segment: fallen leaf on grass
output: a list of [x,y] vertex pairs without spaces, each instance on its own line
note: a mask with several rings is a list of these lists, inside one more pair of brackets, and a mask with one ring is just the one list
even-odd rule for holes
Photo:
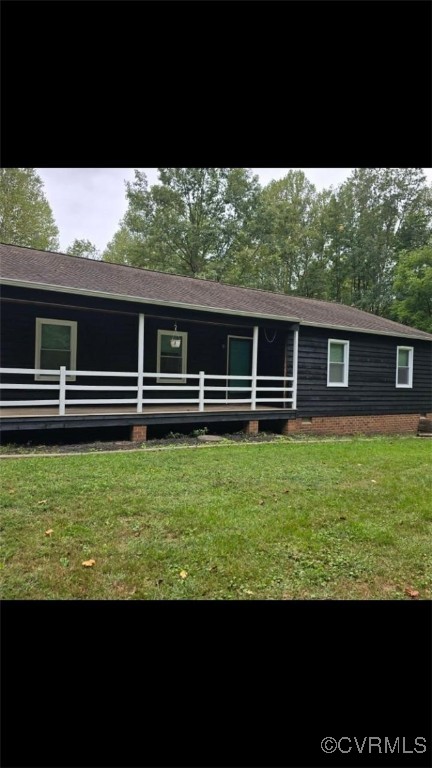
[[254,593],[253,591],[246,589],[245,588],[244,593],[248,595],[253,595]]
[[264,505],[265,501],[264,503],[264,500],[260,500],[258,503],[260,504],[258,505]]
[[405,590],[405,594],[414,599],[418,598],[419,596],[419,592],[410,588],[406,588]]
[[15,492],[15,489],[10,489],[9,492],[9,494],[15,494],[16,490]]
[[94,566],[96,561],[93,559],[89,559],[91,560],[84,561],[82,562],[82,566],[87,567],[92,567]]
[[47,536],[51,536],[54,531],[52,530],[54,529],[49,529],[45,531],[45,535]]
[[186,570],[181,570],[183,571],[180,571],[180,576],[182,579],[186,579],[188,575],[188,572],[184,571]]
[[375,480],[371,480],[371,483],[376,484],[377,484],[377,481]]
[[37,502],[38,505],[46,504],[48,500],[46,499],[42,500]]

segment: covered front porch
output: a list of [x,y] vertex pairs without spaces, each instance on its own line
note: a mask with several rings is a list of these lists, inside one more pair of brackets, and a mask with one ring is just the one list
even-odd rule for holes
[[[73,326],[74,321],[45,318],[36,320],[36,367],[0,367],[2,398],[0,405],[1,430],[5,430],[124,424],[135,425],[228,421],[258,422],[265,418],[286,419],[295,416],[297,389],[298,327],[280,323],[277,328],[253,325],[246,319],[232,318],[209,322],[195,320],[193,316],[171,318],[141,313],[135,314],[136,330],[133,334],[130,312],[122,332],[120,317],[115,318],[116,337],[110,349],[109,338],[101,346],[100,327],[93,322],[94,315],[77,316],[75,323],[75,342],[71,341],[69,366],[47,367],[47,360],[55,360],[57,353],[43,350],[43,329],[37,324]],[[132,337],[135,336],[135,368],[124,369],[133,358]],[[91,359],[101,366],[84,368],[78,364]],[[119,361],[119,366],[112,366],[112,361]],[[96,342],[95,327],[100,335]]]

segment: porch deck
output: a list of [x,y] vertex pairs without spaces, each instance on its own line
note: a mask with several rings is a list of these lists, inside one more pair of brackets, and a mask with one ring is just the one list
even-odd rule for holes
[[50,406],[0,408],[0,432],[10,431],[67,428],[128,426],[139,425],[163,425],[226,422],[246,422],[252,420],[285,420],[296,417],[292,409],[262,405],[259,409],[253,410],[249,404],[241,405],[221,403],[220,405],[206,405],[205,410],[200,412],[197,405],[167,405],[145,406],[142,413],[138,414],[134,405],[67,406],[64,415],[59,415],[58,408]]
[[[200,418],[204,418],[211,413],[219,413],[219,414],[244,412],[255,417],[258,412],[276,411],[281,416],[285,417],[287,410],[270,406],[262,406],[259,411],[252,411],[251,405],[244,405],[240,410],[238,405],[226,404],[220,405],[207,405],[204,411],[200,412],[198,406],[172,405],[145,406],[142,413],[138,414],[135,406],[114,405],[86,406],[65,406],[65,416],[108,416],[115,415],[122,416],[130,414],[142,418],[168,414],[175,414],[190,413],[199,414]],[[58,408],[50,406],[40,407],[0,407],[0,417],[2,421],[9,418],[47,417],[45,416],[64,418],[59,416]]]

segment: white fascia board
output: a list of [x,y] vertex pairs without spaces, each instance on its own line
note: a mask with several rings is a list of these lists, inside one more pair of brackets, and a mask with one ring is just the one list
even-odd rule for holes
[[432,341],[432,335],[429,339],[421,336],[393,331],[385,331],[362,328],[351,326],[331,324],[329,323],[320,323],[301,320],[300,322],[302,326],[306,326],[324,328],[332,329],[347,332],[366,333],[376,335],[381,335],[400,338],[411,338],[426,341]]

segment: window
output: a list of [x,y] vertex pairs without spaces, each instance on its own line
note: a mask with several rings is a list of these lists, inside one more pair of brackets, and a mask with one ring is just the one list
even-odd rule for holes
[[[40,369],[58,369],[63,366],[70,370],[76,369],[77,331],[77,322],[71,321],[36,318],[36,335],[35,368]],[[46,374],[35,374],[35,380],[58,380],[60,375]],[[75,376],[68,376],[68,381],[75,381]]]
[[[157,349],[157,373],[172,374],[172,378],[165,377],[156,379],[158,383],[186,383],[185,375],[187,371],[187,333],[185,332],[158,330]],[[174,339],[181,344],[177,346],[172,346],[170,342]]]
[[397,360],[396,383],[396,387],[405,388],[412,388],[413,370],[413,347],[397,346]]
[[344,387],[348,387],[348,381],[349,346],[349,341],[342,341],[329,339],[328,344],[328,359],[327,386]]

